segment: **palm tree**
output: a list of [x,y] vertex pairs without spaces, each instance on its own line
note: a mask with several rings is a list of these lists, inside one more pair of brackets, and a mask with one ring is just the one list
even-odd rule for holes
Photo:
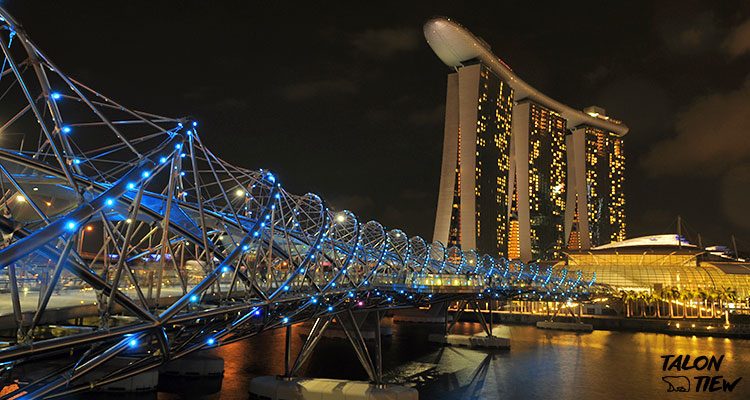
[[629,291],[621,290],[619,294],[620,294],[620,298],[625,308],[625,313],[626,317],[630,317],[632,313],[631,304],[636,298],[635,292]]
[[711,316],[712,318],[716,318],[716,302],[719,298],[719,292],[715,288],[711,288],[709,291],[709,297],[711,305]]
[[636,302],[638,298],[638,294],[634,291],[630,290],[631,291],[627,291],[626,302],[627,300],[628,310],[628,317],[632,316],[636,313],[633,312],[635,307],[637,306]]
[[683,312],[683,319],[687,319],[687,310],[688,302],[692,299],[692,295],[693,295],[689,290],[685,290],[680,293],[680,300],[684,303],[682,304]]
[[734,303],[737,297],[737,292],[729,287],[722,287],[722,288],[719,294],[720,304],[720,308],[723,308],[724,313],[725,317],[725,323],[729,325],[729,320],[728,316],[729,314],[728,307],[723,307],[724,303]]
[[673,318],[672,299],[673,299],[672,294],[671,288],[662,288],[660,292],[660,294],[661,300],[666,302],[668,307],[668,310],[669,318]]
[[639,291],[635,293],[636,308],[638,309],[639,317],[645,317],[646,313],[646,311],[647,293],[645,292]]
[[650,304],[655,304],[655,315],[654,315],[657,319],[662,317],[661,316],[661,293],[652,292],[649,294]]
[[672,294],[671,293],[671,297],[675,302],[681,298],[681,293],[679,289],[675,286],[672,286],[670,290]]
[[694,292],[696,298],[700,300],[700,305],[698,308],[698,317],[701,318],[703,317],[702,312],[703,314],[702,310],[707,307],[707,303],[709,296],[708,292],[704,289],[700,288]]

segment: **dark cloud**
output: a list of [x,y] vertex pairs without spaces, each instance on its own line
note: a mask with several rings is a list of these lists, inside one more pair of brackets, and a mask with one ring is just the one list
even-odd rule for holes
[[603,86],[596,103],[606,108],[608,114],[628,125],[630,131],[626,137],[627,148],[631,149],[633,144],[641,145],[645,143],[653,143],[654,139],[662,137],[664,133],[672,129],[674,125],[672,107],[669,95],[660,83],[641,77],[631,76],[610,81],[607,85]]
[[371,57],[382,59],[390,58],[400,53],[411,51],[418,47],[423,39],[420,31],[412,27],[406,28],[393,28],[371,29],[355,35],[352,39],[352,44],[361,52]]
[[674,52],[684,54],[694,54],[713,50],[720,36],[715,16],[710,12],[705,12],[695,15],[691,15],[680,18],[673,18],[662,24],[660,28],[662,39],[667,48]]
[[750,93],[750,84],[746,84],[738,90],[725,93],[709,95],[696,100],[677,116],[676,127],[677,135],[671,138],[656,143],[647,154],[643,163],[649,173],[655,176],[666,175],[705,174],[714,175],[721,172],[734,163],[750,157]]
[[745,229],[750,229],[750,214],[748,211],[748,205],[750,205],[750,163],[746,163],[736,166],[727,171],[722,179],[720,189],[722,210],[727,218],[735,225]]
[[734,29],[729,35],[724,42],[724,48],[730,56],[736,57],[744,54],[750,51],[750,20],[747,20]]
[[348,95],[356,93],[359,88],[355,82],[348,79],[338,78],[336,79],[325,79],[294,83],[286,86],[281,90],[281,94],[285,99],[293,101],[300,101],[323,96],[338,95],[343,94]]

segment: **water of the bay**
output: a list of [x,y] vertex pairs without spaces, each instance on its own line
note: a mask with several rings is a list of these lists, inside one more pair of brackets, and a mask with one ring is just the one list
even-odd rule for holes
[[[392,337],[384,342],[384,366],[389,380],[418,388],[421,399],[449,400],[466,399],[583,399],[624,398],[633,399],[664,398],[685,399],[750,398],[750,340],[703,337],[672,336],[667,334],[600,331],[589,333],[575,333],[541,330],[531,326],[510,326],[512,350],[491,352],[464,348],[440,347],[427,341],[428,332],[441,327],[400,324],[394,324]],[[282,374],[284,362],[284,329],[264,333],[256,337],[220,348],[215,353],[225,359],[225,372],[219,393],[201,395],[201,382],[183,387],[184,395],[162,393],[154,396],[161,400],[188,398],[213,399],[248,399],[248,387],[253,376]],[[361,380],[368,379],[347,341],[331,339],[322,341],[303,372],[303,376]],[[663,371],[663,355],[724,356],[719,371]],[[719,376],[731,382],[742,377],[732,392],[695,392],[695,378],[700,375]],[[690,393],[667,392],[669,385],[661,379],[665,376],[686,376],[692,384]],[[478,324],[463,323],[456,327],[458,332],[475,332],[479,330]],[[293,347],[296,351],[302,344],[301,330],[296,326],[293,331]]]

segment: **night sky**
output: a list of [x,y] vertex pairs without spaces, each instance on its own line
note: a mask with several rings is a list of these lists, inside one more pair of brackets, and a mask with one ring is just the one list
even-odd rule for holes
[[431,239],[439,180],[447,67],[433,54],[422,35],[422,24],[433,15],[449,16],[483,38],[519,76],[551,97],[577,108],[597,104],[631,127],[626,139],[626,190],[628,237],[674,231],[677,214],[684,217],[692,240],[699,231],[707,244],[728,244],[730,234],[736,234],[741,248],[750,248],[750,1],[697,2],[683,1],[562,2],[500,1],[474,2],[337,2],[279,2],[278,7],[255,1],[3,1],[4,5],[23,25],[32,38],[65,72],[128,106],[165,115],[193,116],[200,121],[202,138],[218,155],[240,166],[274,169],[287,189],[296,193],[317,192],[335,207],[351,209],[360,216]]

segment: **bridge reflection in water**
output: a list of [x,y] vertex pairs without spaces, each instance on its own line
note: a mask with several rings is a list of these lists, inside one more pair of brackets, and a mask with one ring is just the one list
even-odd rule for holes
[[[274,174],[264,170],[250,170],[227,163],[204,146],[197,123],[189,118],[172,118],[130,109],[68,76],[41,51],[6,11],[0,8],[0,46],[3,58],[0,91],[4,150],[0,150],[1,228],[2,232],[0,318],[6,342],[0,353],[5,380],[18,380],[19,388],[3,398],[22,394],[34,398],[87,391],[148,370],[203,349],[235,342],[262,332],[308,320],[315,321],[319,335],[333,318],[355,321],[354,312],[375,311],[478,298],[581,299],[598,289],[592,276],[512,262],[408,236],[399,229],[386,230],[378,221],[361,222],[351,211],[332,211],[317,194],[296,195],[285,191]],[[358,354],[372,381],[382,382],[382,371],[360,346]],[[17,371],[33,371],[35,366],[63,357],[67,362],[37,375],[17,376]],[[92,379],[90,372],[126,355],[132,360]],[[287,356],[287,373],[294,373],[315,346],[313,342],[293,365]]]

